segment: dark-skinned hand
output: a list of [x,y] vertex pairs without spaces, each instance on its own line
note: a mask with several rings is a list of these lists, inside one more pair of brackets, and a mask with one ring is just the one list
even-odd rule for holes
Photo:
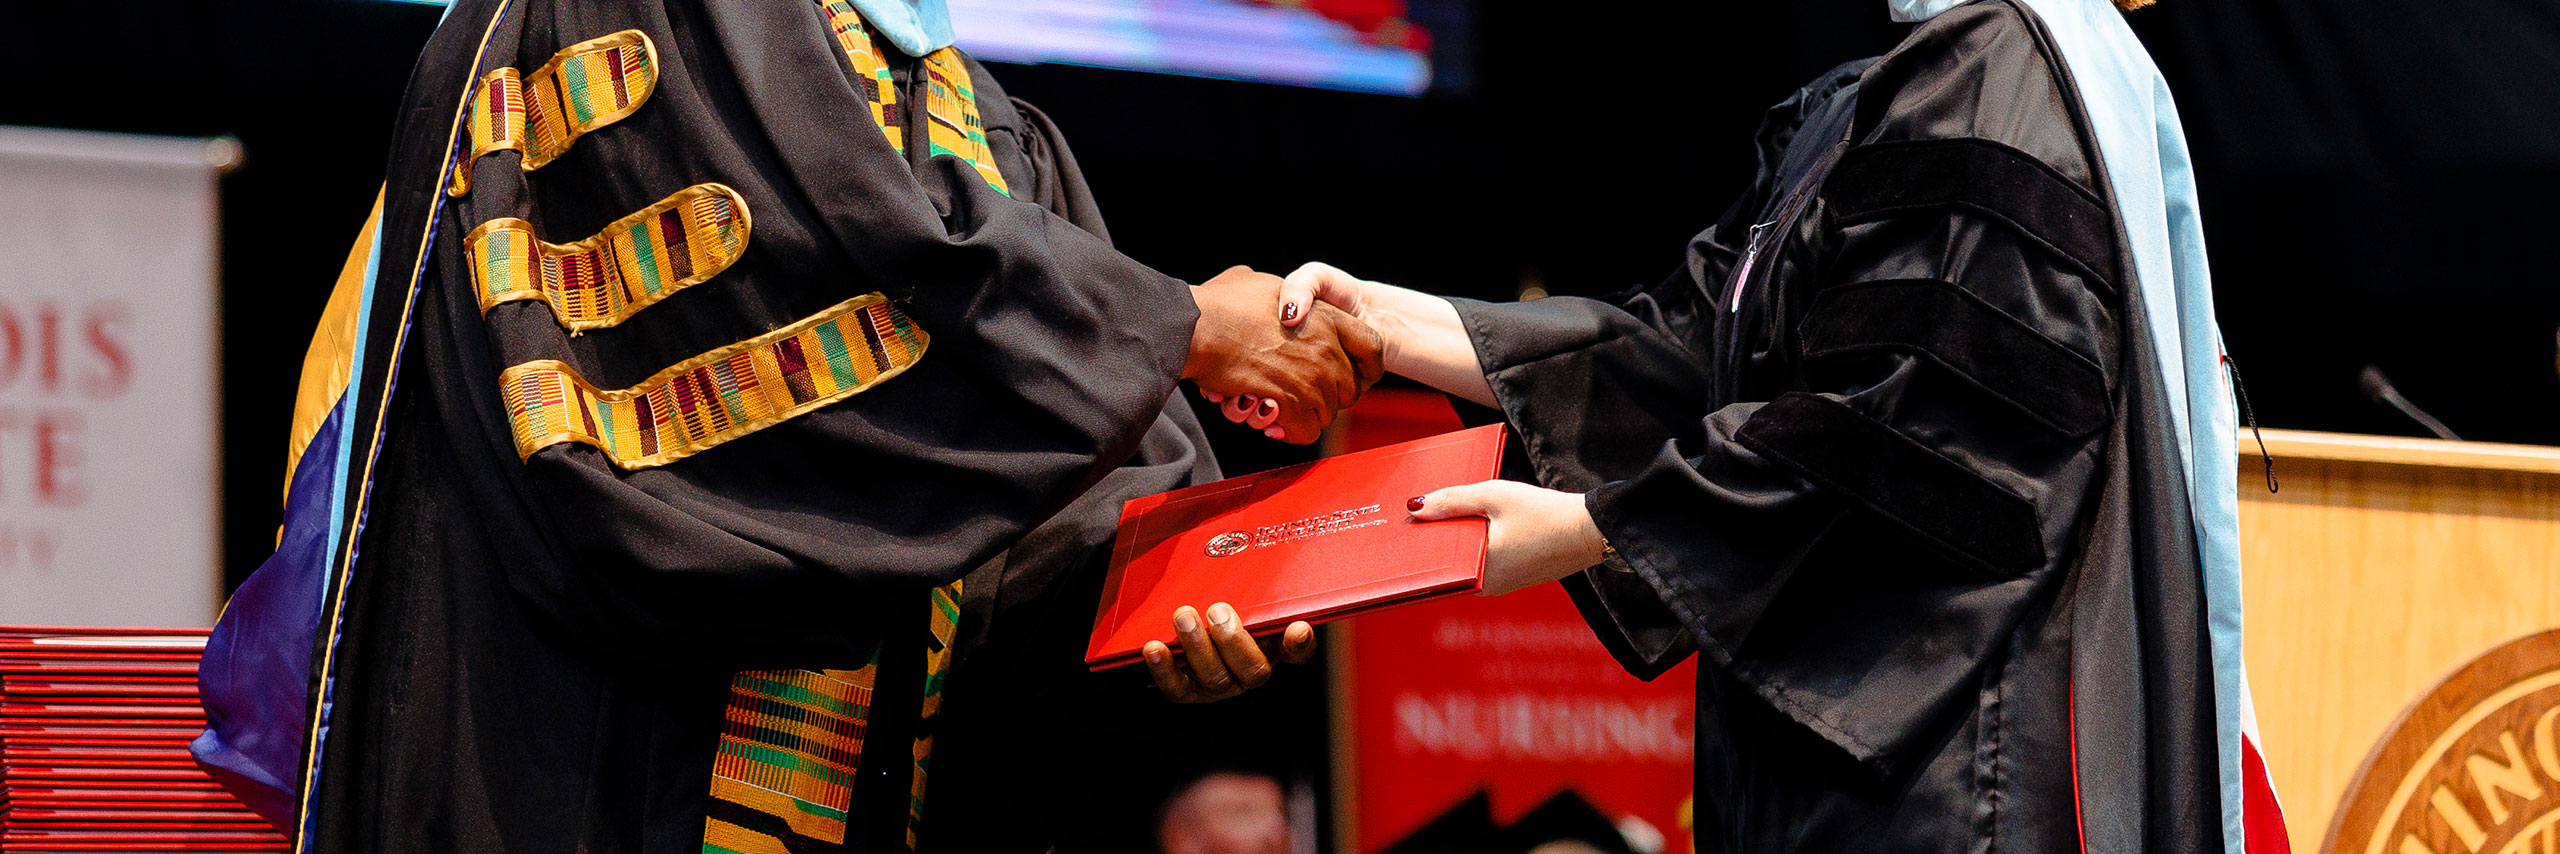
[[1178,656],[1160,641],[1148,641],[1140,650],[1151,678],[1164,696],[1179,703],[1203,703],[1231,698],[1264,684],[1274,675],[1273,660],[1299,665],[1311,659],[1316,649],[1312,625],[1303,621],[1290,623],[1279,636],[1257,639],[1247,631],[1233,608],[1225,603],[1212,604],[1204,615],[1190,606],[1178,607],[1172,617],[1173,626],[1183,648]]
[[1183,374],[1206,392],[1229,400],[1250,395],[1279,414],[1276,437],[1297,444],[1313,443],[1340,410],[1347,408],[1383,375],[1383,341],[1367,324],[1323,302],[1294,327],[1272,322],[1272,306],[1279,302],[1282,279],[1238,265],[1191,290],[1200,311]]

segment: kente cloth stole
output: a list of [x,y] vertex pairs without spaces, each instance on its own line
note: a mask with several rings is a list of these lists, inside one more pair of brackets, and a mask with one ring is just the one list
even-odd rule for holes
[[944,48],[924,57],[922,72],[926,77],[926,105],[928,152],[932,156],[954,155],[971,164],[992,188],[1009,196],[1009,187],[997,168],[976,102],[973,82],[959,54],[952,48]]
[[[878,669],[878,658],[856,670],[776,670],[741,672],[733,679],[709,790],[711,802],[704,829],[703,854],[777,854],[833,848],[846,840],[855,776],[864,753],[867,718]],[[913,851],[923,806],[936,722],[957,623],[961,581],[931,590],[932,613],[926,647],[926,669],[915,739],[909,751],[913,764],[904,835],[907,848]]]
[[[1010,196],[1009,186],[997,167],[978,107],[973,79],[956,49],[945,47],[922,58],[918,73],[925,77],[925,125],[928,156],[952,155],[968,162],[993,189]],[[890,61],[901,55],[874,36],[848,0],[820,0],[830,30],[851,65],[853,84],[871,106],[869,112],[895,150],[906,153],[910,123],[906,108],[899,101]]]
[[[734,680],[710,790],[713,803],[704,831],[704,854],[781,854],[844,842],[854,774],[859,768],[870,697],[878,669],[876,661],[851,671],[759,671],[739,673]],[[985,136],[970,77],[956,52],[947,48],[924,58],[919,73],[927,75],[926,139],[931,155],[954,155],[971,164],[990,187],[1010,195]],[[860,16],[845,0],[820,0],[829,28],[851,65],[853,83],[869,104],[871,117],[895,150],[905,153],[909,123],[889,65],[897,55],[872,35]],[[914,764],[907,806],[905,844],[912,851],[924,803],[937,718],[957,625],[962,582],[931,590],[930,636],[926,638],[926,667],[915,740],[908,750]]]
[[[897,376],[922,357],[930,338],[882,294],[862,295],[775,330],[680,362],[627,389],[597,389],[562,360],[538,359],[511,366],[500,377],[501,396],[521,457],[562,442],[589,445],[622,470],[664,465],[851,396]],[[735,676],[714,767],[703,849],[708,854],[780,854],[842,844],[878,669],[877,659],[855,670],[759,670]],[[616,327],[677,291],[708,282],[743,257],[752,223],[745,200],[724,184],[690,186],[570,244],[544,242],[525,219],[503,216],[480,224],[463,240],[473,287],[484,314],[510,302],[541,302],[571,335]],[[569,45],[532,72],[503,67],[484,74],[470,93],[466,119],[469,147],[445,188],[454,197],[468,194],[472,167],[481,157],[514,150],[519,171],[529,173],[566,156],[578,139],[637,113],[655,91],[659,65],[655,46],[641,30],[626,30]],[[930,152],[961,157],[1000,192],[1008,192],[987,145],[971,81],[956,52],[945,49],[924,60]],[[904,838],[913,847],[944,678],[949,666],[961,584],[931,590],[925,676],[915,741],[899,751],[914,762]],[[903,153],[907,126],[889,67],[892,56],[844,2],[820,3],[846,52],[877,127]]]

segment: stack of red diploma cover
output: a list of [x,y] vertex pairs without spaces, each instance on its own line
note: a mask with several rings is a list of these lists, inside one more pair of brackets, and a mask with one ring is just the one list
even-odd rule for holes
[[1417,523],[1405,508],[1408,499],[1446,487],[1496,478],[1506,435],[1498,423],[1136,499],[1125,503],[1104,592],[1085,659],[1096,670],[1138,662],[1146,640],[1177,646],[1170,621],[1176,607],[1228,602],[1254,634],[1276,633],[1294,621],[1322,622],[1405,604],[1481,590],[1488,524],[1481,516]]
[[195,676],[207,633],[200,629],[0,627],[0,852],[288,851],[291,843],[200,771],[186,746],[205,726]]

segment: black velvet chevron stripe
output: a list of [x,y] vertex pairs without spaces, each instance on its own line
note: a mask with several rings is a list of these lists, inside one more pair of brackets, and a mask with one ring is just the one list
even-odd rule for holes
[[1925,279],[1866,282],[1824,290],[1816,299],[1800,331],[1807,360],[1881,351],[1904,352],[1922,356],[2065,436],[2080,437],[2107,425],[2111,411],[2105,377],[2098,365],[1952,283]]
[[1888,427],[1827,397],[1791,392],[1763,406],[1735,434],[1741,444],[1798,470],[1810,479],[1938,543],[2004,573],[2019,573],[2044,564],[2044,549],[2032,507],[2025,500]]
[[1994,141],[1976,137],[1872,143],[1849,150],[1827,179],[1822,195],[1841,226],[1927,208],[1954,206],[1975,210],[2006,225],[2076,265],[2112,297],[2117,293],[2114,220],[2096,195],[2034,157]]

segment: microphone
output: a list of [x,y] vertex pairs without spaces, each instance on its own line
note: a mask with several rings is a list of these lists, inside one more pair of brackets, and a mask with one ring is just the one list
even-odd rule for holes
[[2407,399],[2375,365],[2368,364],[2362,368],[2358,378],[2359,387],[2372,402],[2393,408],[2424,427],[2438,438],[2449,441],[2463,441],[2442,422],[2419,408]]

